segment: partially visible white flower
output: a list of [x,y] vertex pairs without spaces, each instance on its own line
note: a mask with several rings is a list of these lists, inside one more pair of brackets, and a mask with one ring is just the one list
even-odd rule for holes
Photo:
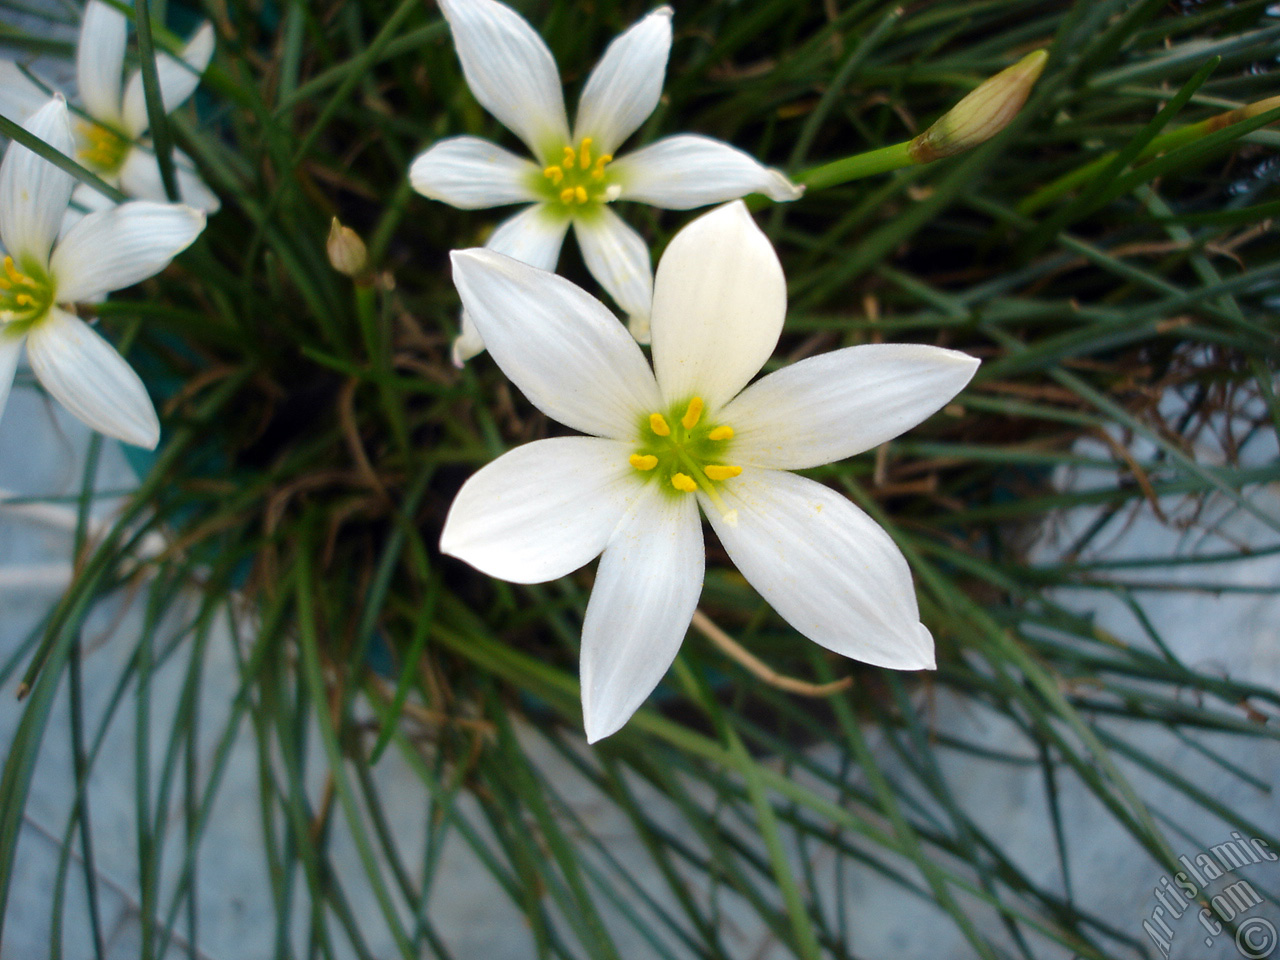
[[[87,117],[75,121],[76,149],[73,155],[80,163],[132,198],[167,201],[158,160],[145,136],[149,126],[140,70],[134,70],[124,82],[124,67],[129,19],[116,8],[100,0],[88,0],[84,9],[77,51],[77,86],[82,108]],[[162,52],[156,55],[156,67],[165,113],[173,112],[193,94],[213,54],[215,37],[212,25],[206,22],[198,29],[184,49],[180,60]],[[48,100],[48,95],[11,62],[0,60],[0,113],[20,122]],[[219,198],[201,181],[189,156],[175,149],[174,165],[181,201],[212,214],[220,208]],[[85,185],[75,192],[75,204],[86,210],[104,209],[110,202]]]
[[[95,430],[139,446],[154,448],[160,439],[157,414],[139,377],[107,341],[69,309],[70,305],[128,287],[160,271],[203,231],[205,213],[181,204],[134,201],[86,215],[59,237],[59,232],[76,180],[70,175],[16,142],[10,144],[0,167],[0,415],[4,408],[24,342],[31,368],[43,386],[72,413]],[[65,102],[59,95],[27,120],[26,129],[66,155],[75,143]]]
[[[410,181],[421,194],[466,210],[518,203],[534,204],[497,227],[485,247],[544,270],[554,271],[565,235],[572,224],[588,270],[630,318],[632,333],[647,343],[653,279],[648,244],[607,206],[615,200],[633,200],[668,209],[688,209],[759,193],[779,202],[798,199],[803,189],[727,143],[698,135],[672,135],[615,161],[614,153],[654,110],[660,97],[672,39],[672,8],[664,6],[647,15],[611,43],[583,89],[571,134],[558,73],[550,51],[527,21],[498,0],[440,0],[468,84],[479,103],[530,147],[535,163],[479,138],[462,136],[441,141],[415,159],[410,169]],[[464,310],[461,335],[454,343],[454,361],[459,365],[485,348],[482,338]]]
[[743,575],[797,631],[830,650],[879,666],[908,670],[934,667],[933,638],[921,623],[908,564],[886,532],[848,500],[824,485],[791,473],[869,450],[919,423],[949,401],[971,379],[979,361],[956,351],[909,343],[855,346],[803,360],[748,385],[776,347],[785,314],[785,281],[776,253],[739,201],[702,215],[673,238],[658,267],[652,302],[652,370],[636,342],[600,302],[566,280],[485,249],[454,252],[454,281],[494,360],[532,403],[549,416],[590,436],[547,439],[520,446],[483,468],[464,485],[448,512],[440,549],[500,579],[530,584],[561,577],[602,554],[582,629],[581,678],[586,737],[593,742],[619,729],[659,682],[677,653],[699,599],[705,564],[699,506]]

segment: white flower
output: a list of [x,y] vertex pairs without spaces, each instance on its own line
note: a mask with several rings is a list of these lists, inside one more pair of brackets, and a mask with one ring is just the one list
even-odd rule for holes
[[[613,154],[654,110],[661,94],[672,37],[670,6],[656,9],[614,40],[590,75],[583,90],[571,135],[558,73],[550,51],[529,24],[512,9],[494,0],[440,0],[467,81],[478,102],[529,146],[536,164],[477,137],[461,136],[441,141],[415,159],[410,169],[410,181],[421,194],[466,210],[518,203],[534,204],[498,226],[485,247],[542,269],[554,271],[566,232],[572,223],[586,265],[598,282],[630,317],[632,333],[647,343],[653,279],[647,243],[606,206],[614,200],[634,200],[669,209],[688,209],[760,192],[779,202],[798,198],[803,189],[726,143],[696,135],[670,136],[615,161]],[[484,349],[484,342],[464,310],[461,335],[453,346],[457,365]]]
[[659,263],[652,302],[652,370],[636,342],[602,304],[568,281],[483,249],[453,253],[455,284],[499,368],[547,415],[590,436],[547,439],[519,447],[478,471],[461,489],[447,517],[440,549],[500,579],[531,584],[563,576],[603,553],[583,624],[580,670],[587,740],[596,741],[620,728],[664,675],[681,644],[700,595],[705,562],[699,505],[742,574],[797,631],[835,652],[880,666],[902,669],[933,668],[933,641],[920,619],[908,565],[888,535],[856,506],[824,485],[788,472],[840,460],[883,443],[924,420],[966,385],[979,363],[965,354],[930,346],[901,344],[855,346],[800,361],[746,386],[775,349],[785,314],[785,282],[777,255],[739,201],[701,216],[674,237]]
[[[84,216],[59,238],[59,231],[76,179],[19,144],[11,143],[0,166],[0,387],[0,415],[4,408],[24,341],[30,366],[44,387],[72,413],[94,429],[138,446],[154,448],[159,440],[159,421],[142,381],[117,352],[86,323],[62,306],[97,298],[107,292],[128,287],[160,271],[198,236],[205,224],[205,213],[184,205],[134,201]],[[65,154],[73,150],[74,140],[65,103],[60,95],[36,112],[24,125],[30,132]]]
[[[122,85],[129,21],[123,12],[100,0],[88,0],[84,9],[77,51],[77,86],[85,118],[76,119],[76,160],[132,198],[167,201],[157,157],[150,145],[142,140],[149,126],[140,71],[134,70]],[[166,53],[156,54],[156,67],[165,113],[173,112],[193,94],[214,52],[213,26],[205,22],[186,45],[180,61]],[[11,62],[0,60],[0,112],[20,122],[47,101],[48,95]],[[174,165],[181,201],[212,214],[220,208],[220,201],[196,174],[192,158],[175,149]],[[111,202],[90,187],[83,186],[75,193],[75,204],[87,209],[105,209]]]

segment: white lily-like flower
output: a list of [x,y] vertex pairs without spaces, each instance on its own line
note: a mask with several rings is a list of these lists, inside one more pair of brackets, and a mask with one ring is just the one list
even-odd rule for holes
[[826,486],[788,472],[833,462],[877,446],[926,419],[967,384],[979,363],[963,353],[919,344],[858,345],[801,361],[748,384],[772,353],[780,336],[786,307],[785,281],[776,253],[739,201],[701,216],[673,237],[657,269],[652,310],[652,370],[633,337],[600,302],[562,278],[484,249],[454,252],[454,281],[495,362],[533,404],[549,416],[590,436],[547,439],[516,448],[482,469],[464,485],[448,512],[440,549],[501,580],[534,584],[563,576],[602,554],[582,628],[581,679],[586,735],[593,742],[619,729],[660,681],[679,649],[701,593],[705,561],[699,506],[743,575],[797,631],[832,651],[876,665],[906,670],[934,667],[933,638],[921,623],[908,564],[887,533],[855,505]]
[[[123,12],[100,0],[88,0],[83,11],[77,54],[77,86],[84,117],[76,120],[76,160],[130,197],[164,202],[167,198],[156,154],[144,138],[149,126],[140,70],[133,70],[124,83],[124,68],[129,20]],[[215,39],[212,24],[204,23],[185,46],[180,60],[164,52],[156,55],[156,69],[165,112],[172,113],[192,96],[213,54]],[[0,113],[20,122],[48,100],[48,93],[35,84],[12,62],[0,60]],[[174,167],[181,201],[211,214],[220,208],[219,198],[201,180],[189,155],[174,149]],[[83,185],[75,194],[75,203],[86,210],[105,209],[111,202],[93,189]]]
[[[731,145],[701,135],[673,135],[615,160],[614,153],[654,110],[661,95],[672,38],[671,7],[661,7],[640,20],[611,43],[585,84],[571,135],[557,67],[545,43],[518,13],[496,0],[440,0],[468,85],[479,102],[529,147],[535,161],[525,159],[482,139],[464,135],[439,142],[415,159],[409,171],[413,187],[425,196],[468,210],[518,203],[533,204],[497,227],[485,246],[541,269],[554,271],[566,233],[572,224],[588,270],[630,318],[632,333],[647,343],[653,278],[647,242],[607,206],[615,200],[633,200],[668,209],[688,209],[760,193],[780,202],[798,199],[803,189]],[[484,349],[484,341],[464,309],[461,334],[452,352],[457,365]]]
[[[64,305],[95,299],[108,292],[128,287],[160,271],[201,233],[206,219],[202,211],[180,204],[134,201],[86,215],[58,237],[76,180],[69,174],[17,143],[10,143],[0,167],[0,406],[3,412],[24,342],[30,366],[42,385],[73,414],[97,431],[146,448],[155,448],[159,438],[159,421],[142,381],[115,349]],[[75,143],[65,102],[59,95],[27,120],[26,129],[66,155]]]

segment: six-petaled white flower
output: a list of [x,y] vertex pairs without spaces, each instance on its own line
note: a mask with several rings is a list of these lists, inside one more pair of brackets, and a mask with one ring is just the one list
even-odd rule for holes
[[[0,165],[0,383],[0,415],[4,408],[24,341],[30,366],[42,385],[72,413],[96,430],[136,445],[154,448],[160,436],[156,412],[139,377],[106,340],[62,305],[96,299],[107,292],[131,286],[161,270],[199,235],[205,224],[205,213],[187,206],[136,200],[82,217],[59,238],[59,232],[76,180],[70,175],[16,142],[10,144]],[[75,148],[66,104],[59,95],[29,118],[24,127],[65,155]]]
[[586,735],[591,742],[617,731],[655,687],[676,655],[699,599],[705,564],[699,505],[743,575],[797,631],[833,651],[876,665],[902,669],[932,668],[933,642],[919,615],[908,564],[889,536],[862,511],[826,486],[788,472],[829,463],[872,448],[917,424],[951,399],[972,377],[978,361],[962,353],[924,345],[859,345],[800,361],[747,385],[776,347],[785,314],[785,282],[776,253],[740,202],[717,208],[675,235],[657,269],[652,308],[652,370],[634,339],[600,302],[562,278],[484,249],[453,253],[455,283],[494,360],[531,402],[549,416],[590,436],[540,440],[517,448],[480,470],[461,489],[447,516],[440,549],[500,579],[531,584],[563,576],[602,554],[582,627],[581,678]]
[[[132,198],[167,201],[157,156],[144,138],[149,126],[140,70],[133,70],[122,87],[129,19],[116,8],[99,0],[89,0],[84,9],[77,51],[77,87],[84,116],[75,121],[76,144],[75,159]],[[181,60],[160,52],[156,57],[156,67],[165,113],[174,111],[192,96],[214,52],[214,31],[207,22],[198,29],[183,50]],[[48,101],[48,93],[35,84],[11,61],[0,62],[0,113],[20,122]],[[174,150],[174,167],[181,201],[210,213],[218,211],[221,202],[196,174],[192,159],[180,150]],[[105,209],[111,201],[86,185],[75,191],[74,202],[83,209]]]
[[[468,84],[479,102],[528,146],[537,162],[526,160],[482,139],[464,135],[439,142],[413,161],[409,176],[414,187],[424,195],[467,210],[525,202],[533,205],[497,226],[486,247],[545,270],[554,271],[567,230],[572,224],[588,270],[631,319],[632,333],[647,343],[653,280],[648,244],[606,205],[615,200],[633,200],[668,209],[689,209],[758,192],[780,201],[795,200],[803,191],[781,174],[726,143],[698,135],[673,135],[615,160],[613,154],[653,111],[660,97],[672,39],[671,8],[663,7],[646,16],[612,42],[585,84],[571,134],[558,72],[549,49],[523,17],[497,0],[440,0]],[[454,343],[454,362],[459,364],[484,349],[483,338],[464,309],[461,335]]]

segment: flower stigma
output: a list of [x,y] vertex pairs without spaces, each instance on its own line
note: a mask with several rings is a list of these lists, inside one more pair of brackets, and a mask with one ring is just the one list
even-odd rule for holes
[[84,163],[100,173],[112,174],[119,171],[132,144],[128,138],[118,132],[98,123],[86,120],[82,120],[77,123],[76,131],[80,144],[77,154]]
[[559,163],[547,166],[542,172],[542,190],[551,199],[571,208],[594,203],[606,203],[616,199],[622,188],[610,183],[606,168],[613,158],[611,154],[593,155],[591,150],[592,138],[584,137],[576,148],[572,145],[564,145]]
[[30,325],[44,316],[52,305],[54,292],[52,283],[41,275],[30,275],[18,270],[12,257],[5,255],[0,273],[0,324],[16,323]]
[[709,425],[703,422],[704,401],[695,395],[681,412],[679,404],[666,415],[660,412],[650,413],[642,422],[640,430],[640,449],[629,458],[630,466],[656,479],[663,489],[680,493],[692,493],[701,489],[718,509],[727,523],[737,525],[737,511],[729,508],[720,494],[716,484],[741,475],[742,467],[723,463],[727,443],[735,433],[729,425]]

